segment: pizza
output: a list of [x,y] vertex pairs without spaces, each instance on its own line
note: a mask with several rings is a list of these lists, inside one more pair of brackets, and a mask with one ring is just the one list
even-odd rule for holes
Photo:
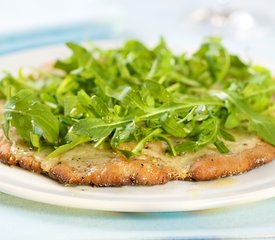
[[127,40],[121,48],[103,49],[93,45],[86,47],[72,42],[66,43],[72,52],[71,56],[25,74],[21,68],[16,76],[6,72],[0,83],[0,103],[2,127],[0,131],[0,159],[2,163],[17,166],[49,177],[63,184],[102,186],[147,185],[163,184],[175,180],[203,181],[241,174],[271,161],[275,158],[275,124],[273,99],[275,88],[270,71],[262,66],[257,66],[245,62],[236,55],[229,53],[218,38],[209,38],[191,55],[186,53],[176,54],[171,51],[163,39],[153,49],[136,40]]

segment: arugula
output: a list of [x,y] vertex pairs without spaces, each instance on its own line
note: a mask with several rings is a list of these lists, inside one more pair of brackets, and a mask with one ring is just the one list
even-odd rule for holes
[[17,132],[21,135],[24,140],[29,141],[36,147],[40,146],[39,140],[42,136],[46,142],[50,144],[58,144],[59,130],[59,126],[58,119],[51,111],[49,107],[39,102],[33,91],[27,89],[21,90],[12,97],[9,100],[5,106],[4,111],[4,116],[5,120],[4,125],[4,132],[8,138],[9,124],[16,127]]
[[[185,53],[177,55],[170,50],[163,38],[155,48],[150,49],[137,40],[128,40],[122,47],[106,50],[91,46],[86,48],[76,43],[66,43],[72,52],[71,56],[65,59],[57,60],[53,67],[60,71],[47,72],[37,71],[25,76],[21,68],[16,77],[7,72],[0,81],[0,97],[6,99],[3,127],[5,133],[8,138],[11,126],[15,128],[19,135],[34,148],[50,147],[54,150],[48,157],[55,157],[83,143],[92,142],[94,147],[110,147],[129,158],[134,155],[139,154],[148,142],[158,140],[166,141],[168,148],[167,154],[175,156],[183,152],[197,151],[211,144],[222,153],[230,152],[225,142],[235,141],[230,129],[241,127],[251,132],[255,132],[258,136],[275,146],[275,119],[272,113],[275,106],[273,102],[275,87],[270,71],[261,66],[255,66],[245,63],[237,56],[230,53],[222,44],[219,38],[213,37],[207,39],[192,56]],[[131,149],[123,147],[130,142],[136,142],[135,146]]]
[[235,106],[237,111],[238,111],[242,114],[244,114],[249,123],[248,127],[250,131],[254,131],[258,134],[257,135],[264,139],[266,141],[274,145],[275,145],[275,134],[274,136],[275,128],[275,119],[273,116],[262,114],[260,114],[256,112],[251,110],[250,106],[248,104],[233,93],[229,93],[228,96],[228,100]]

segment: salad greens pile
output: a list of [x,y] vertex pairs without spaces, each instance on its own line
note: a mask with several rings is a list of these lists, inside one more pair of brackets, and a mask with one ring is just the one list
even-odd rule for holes
[[[52,147],[53,151],[49,157],[54,157],[77,146],[86,142],[92,142],[94,147],[109,147],[129,157],[140,153],[146,143],[156,140],[166,141],[169,147],[168,153],[174,156],[183,152],[196,151],[212,143],[222,153],[230,152],[224,141],[235,141],[230,129],[243,128],[255,133],[267,142],[275,145],[275,118],[271,115],[274,111],[273,97],[275,92],[275,85],[270,72],[266,68],[245,63],[237,56],[229,53],[223,46],[219,38],[212,37],[206,40],[191,56],[185,53],[177,55],[170,50],[163,39],[151,50],[138,40],[128,40],[122,47],[106,50],[92,46],[88,49],[72,42],[66,43],[72,52],[70,57],[55,62],[54,68],[62,71],[39,71],[25,76],[21,68],[17,77],[7,72],[0,82],[0,97],[5,99],[3,130],[8,138],[10,126],[14,127],[19,135],[34,148]],[[122,146],[128,142],[135,142],[133,149],[126,149]]]

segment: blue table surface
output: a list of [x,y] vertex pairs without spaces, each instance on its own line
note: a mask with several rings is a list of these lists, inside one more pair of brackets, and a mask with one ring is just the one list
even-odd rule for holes
[[20,239],[31,239],[35,236],[39,236],[39,239],[174,239],[195,238],[211,239],[249,237],[259,238],[268,237],[275,237],[275,199],[267,200],[234,207],[192,212],[152,213],[119,213],[76,209],[61,207],[29,201],[0,193],[0,239],[17,239],[20,235]]
[[[228,208],[224,208],[202,211],[187,212],[155,213],[120,213],[75,209],[55,206],[26,200],[0,193],[0,239],[51,239],[186,239],[210,239],[250,237],[259,239],[266,237],[275,238],[275,198]],[[54,28],[14,34],[0,35],[0,54],[7,54],[12,52],[29,48],[61,43],[70,40],[78,41],[89,38],[96,39],[108,39],[113,38],[115,34],[112,29],[108,24],[79,23],[69,27]],[[270,57],[272,57],[272,51],[267,51]],[[272,45],[271,40],[268,45]],[[263,43],[268,40],[264,39]]]

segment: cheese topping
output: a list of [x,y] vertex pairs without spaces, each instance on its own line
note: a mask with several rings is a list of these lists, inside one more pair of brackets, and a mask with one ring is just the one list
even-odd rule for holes
[[[41,166],[44,171],[49,171],[50,169],[58,164],[65,164],[71,167],[72,169],[89,175],[99,167],[111,161],[115,161],[118,156],[110,149],[102,149],[94,148],[93,144],[89,143],[80,145],[54,158],[49,158],[47,157],[52,150],[50,149],[45,149],[39,152],[35,151],[26,144],[16,133],[14,128],[10,128],[10,138],[12,142],[11,150],[11,154],[20,160],[24,156],[31,156],[41,163]],[[137,160],[150,161],[159,166],[168,167],[181,178],[184,178],[193,162],[205,155],[209,155],[220,154],[214,146],[209,145],[197,152],[187,153],[183,153],[175,157],[170,156],[166,153],[167,147],[166,143],[160,141],[156,142],[152,142],[146,145],[141,154],[134,157],[131,161]],[[230,153],[235,153],[255,147],[259,140],[255,135],[240,130],[232,132],[236,140],[235,142],[226,141],[226,144],[230,150]],[[134,143],[125,143],[123,147],[126,149],[134,147]],[[3,109],[4,101],[0,101],[0,109]]]
[[[110,149],[100,149],[96,148],[90,143],[80,145],[69,151],[54,158],[49,158],[47,157],[51,150],[47,149],[39,152],[35,152],[26,145],[18,136],[15,131],[11,131],[12,146],[11,151],[14,156],[19,159],[23,156],[33,156],[36,160],[41,162],[41,166],[44,171],[48,171],[53,167],[61,163],[66,165],[79,172],[89,175],[98,168],[111,161],[116,161],[119,157]],[[181,179],[185,178],[193,162],[205,155],[211,155],[220,154],[214,146],[208,146],[197,152],[191,153],[183,153],[175,157],[170,156],[166,153],[167,145],[163,142],[157,141],[159,142],[152,142],[146,145],[141,154],[134,157],[130,161],[139,160],[148,161],[162,167],[167,167],[171,169],[171,174],[177,174]],[[246,134],[242,132],[236,133],[235,131],[234,135],[237,141],[233,142],[226,142],[226,143],[231,151],[230,153],[237,153],[255,147],[259,140],[254,134]],[[133,145],[131,142],[129,145]]]

